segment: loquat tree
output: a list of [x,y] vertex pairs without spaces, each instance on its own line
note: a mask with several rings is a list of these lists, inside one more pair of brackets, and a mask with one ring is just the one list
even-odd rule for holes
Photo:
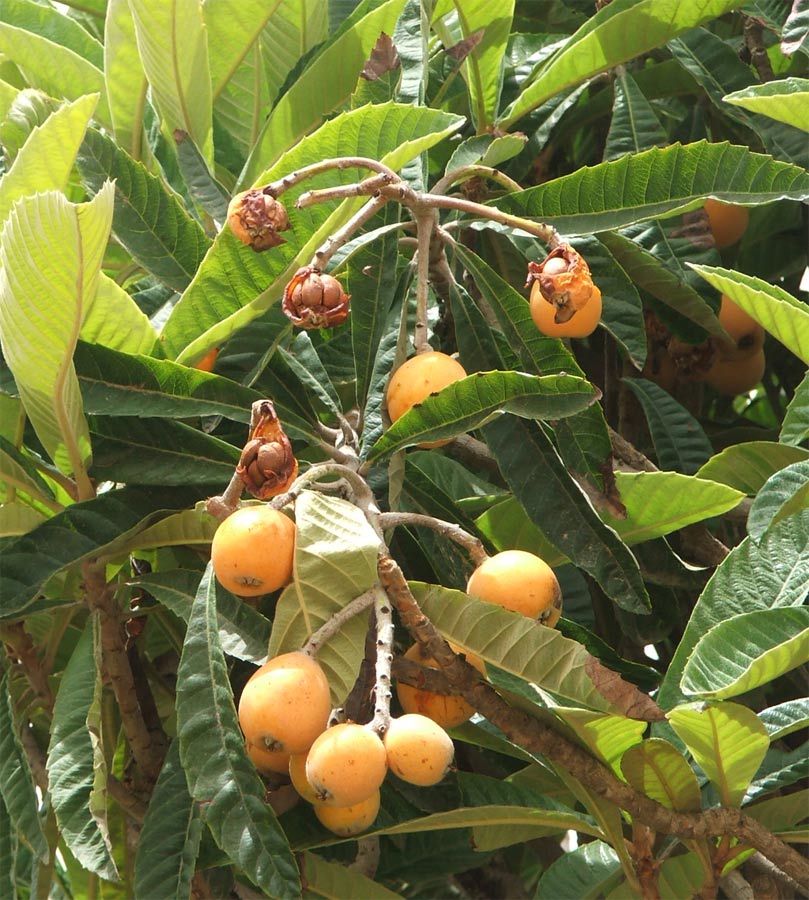
[[806,762],[809,558],[809,342],[807,207],[809,196],[809,4],[718,0],[283,0],[66,0],[0,0],[0,898],[523,898],[792,897],[808,891]]

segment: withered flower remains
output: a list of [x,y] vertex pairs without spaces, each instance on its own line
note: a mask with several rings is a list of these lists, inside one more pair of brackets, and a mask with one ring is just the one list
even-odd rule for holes
[[234,195],[228,206],[227,220],[234,235],[243,243],[249,246],[257,253],[286,242],[278,233],[288,229],[290,225],[285,207],[275,197],[261,189],[253,189]]
[[331,327],[343,323],[348,316],[350,295],[345,293],[339,281],[331,275],[321,273],[319,269],[313,266],[306,266],[297,270],[292,279],[286,286],[282,303],[282,310],[295,325],[309,329]]
[[290,442],[270,401],[266,400],[260,403],[256,424],[250,438],[243,449],[236,471],[248,491],[254,496],[260,499],[268,499],[287,490],[298,474],[298,465]]
[[545,300],[556,307],[554,321],[559,324],[569,321],[576,313],[588,303],[594,291],[594,287],[589,267],[584,259],[568,243],[562,243],[547,255],[541,263],[529,262],[526,287],[537,281],[541,293]]

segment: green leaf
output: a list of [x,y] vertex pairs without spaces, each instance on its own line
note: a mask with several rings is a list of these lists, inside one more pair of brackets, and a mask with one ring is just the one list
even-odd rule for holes
[[0,537],[13,537],[25,534],[33,529],[47,518],[42,512],[20,502],[13,502],[0,504]]
[[230,194],[214,175],[198,147],[187,133],[177,130],[174,134],[178,165],[191,197],[215,222],[224,223],[227,217],[227,211],[230,199]]
[[681,753],[669,741],[657,738],[652,738],[630,748],[621,759],[620,768],[627,782],[638,791],[676,812],[698,812],[701,807],[700,788],[693,770]]
[[[292,229],[284,234],[287,243],[273,249],[272,253],[256,254],[236,240],[228,227],[221,232],[189,288],[174,308],[163,331],[166,353],[182,360],[199,358],[207,349],[218,344],[280,299],[284,285],[300,265],[308,264],[317,247],[358,209],[359,200],[320,204],[301,210],[293,209],[296,198],[306,189],[353,182],[368,173],[351,170],[335,171],[308,180],[283,194]],[[377,159],[396,170],[461,126],[462,118],[439,111],[390,103],[340,113],[283,155],[274,167],[261,175],[261,183],[272,181],[311,163],[315,159],[358,154]],[[241,277],[234,282],[232,272],[239,271]]]
[[183,897],[189,895],[202,833],[202,824],[199,807],[189,793],[179,754],[179,743],[176,739],[171,745],[152,794],[137,844],[134,866],[134,895],[141,897]]
[[809,11],[804,0],[798,0],[793,4],[791,12],[784,23],[782,38],[782,50],[784,54],[790,55],[801,49],[806,54],[809,43]]
[[[505,415],[497,421],[484,426],[483,432],[487,443],[499,462],[503,476],[530,518],[571,561],[596,579],[604,591],[616,604],[629,611],[644,614],[649,610],[649,600],[637,562],[629,549],[601,520],[558,456],[552,444],[538,425]],[[537,491],[537,484],[542,484],[542,491]]]
[[722,15],[734,7],[730,0],[690,0],[686,3],[675,0],[615,0],[591,17],[541,68],[530,84],[501,116],[496,124],[504,131],[523,116],[564,89],[577,84],[594,75],[663,45],[680,33]]
[[108,880],[118,880],[105,816],[106,769],[100,743],[100,710],[101,688],[99,622],[93,615],[88,621],[66,667],[56,696],[47,761],[49,791],[61,834],[71,852],[84,867]]
[[27,0],[3,0],[2,7],[3,22],[44,37],[63,47],[70,49],[99,68],[103,65],[101,45],[82,24],[53,7],[43,5]]
[[128,0],[110,0],[107,4],[104,32],[104,75],[112,125],[117,144],[134,159],[139,160],[145,154],[143,121],[147,100],[148,83],[138,51],[134,20]]
[[689,145],[676,144],[660,149],[656,148],[580,170],[518,193],[512,193],[489,204],[509,213],[549,223],[567,235],[585,234],[622,227],[638,221],[660,217],[672,212],[696,207],[708,196],[734,203],[759,203],[785,198],[800,200],[809,197],[809,173],[799,167],[751,151],[746,147],[700,141]]
[[765,483],[754,500],[749,513],[747,525],[749,535],[755,540],[760,539],[767,529],[788,516],[809,506],[809,459],[791,465],[777,472]]
[[575,414],[597,400],[597,390],[584,379],[577,376],[559,375],[536,376],[517,372],[493,372],[476,372],[449,385],[413,407],[386,431],[369,453],[369,460],[375,460],[408,446],[457,435],[474,429],[499,414],[507,412],[528,419],[556,419]]
[[797,446],[809,437],[809,372],[798,386],[788,406],[782,424],[779,442],[793,446]]
[[[6,486],[22,492],[52,507],[55,503],[52,490],[42,477],[38,469],[30,457],[24,454],[6,439],[0,435],[0,480]],[[4,491],[2,499],[6,503],[7,495]]]
[[718,267],[695,265],[691,267],[714,287],[732,300],[805,363],[809,365],[809,311],[804,303],[797,300],[780,287],[769,284],[758,278]]
[[112,228],[117,239],[138,263],[174,290],[182,292],[193,278],[210,244],[200,225],[187,214],[178,198],[166,188],[165,183],[128,155],[107,136],[98,130],[89,129],[79,152],[77,161],[82,179],[90,191],[97,191],[107,179],[115,179],[115,210]]
[[49,519],[33,531],[3,546],[0,576],[0,617],[14,617],[36,599],[49,578],[68,566],[75,565],[87,558],[124,549],[132,536],[167,513],[193,504],[197,497],[188,490],[165,488],[151,492],[136,488],[125,488],[107,492],[91,500],[74,504],[61,513]]
[[125,352],[149,354],[155,349],[158,336],[149,319],[130,295],[113,280],[102,272],[99,279],[97,291],[81,329],[80,336],[82,341]]
[[301,864],[301,877],[307,896],[322,897],[328,900],[338,900],[338,898],[361,897],[371,900],[401,900],[401,895],[392,891],[358,871],[338,862],[330,862],[311,852],[304,852]]
[[626,378],[622,381],[632,392],[640,403],[646,416],[659,467],[677,473],[694,474],[712,455],[714,449],[698,421],[674,398],[657,384],[642,378]]
[[[624,234],[603,232],[599,238],[625,270],[634,283],[680,315],[689,319],[709,333],[724,338],[725,333],[712,309],[699,294],[686,280],[689,269],[678,272],[657,255],[649,251],[636,240]],[[670,237],[662,234],[667,249],[672,249]]]
[[615,850],[608,844],[600,840],[595,840],[579,846],[558,858],[546,869],[541,878],[535,896],[535,900],[593,900],[606,895],[622,875],[621,865]]
[[413,581],[410,586],[423,611],[442,635],[464,650],[527,682],[537,684],[561,698],[599,710],[610,710],[609,704],[598,691],[585,669],[592,659],[582,645],[522,615],[476,599],[459,591]]
[[805,820],[807,805],[809,801],[809,789],[804,789],[792,792],[786,795],[773,798],[745,806],[744,812],[770,830],[777,834]]
[[620,772],[620,760],[629,749],[639,744],[648,726],[647,722],[621,715],[609,714],[574,708],[553,707],[553,712],[574,731],[577,738],[586,745],[593,755],[599,758],[613,770]]
[[[247,186],[253,185],[261,172],[276,163],[284,153],[321,123],[324,110],[336,110],[347,101],[356,84],[357,79],[381,32],[392,34],[397,20],[405,4],[405,0],[388,0],[384,3],[366,5],[363,9],[366,13],[347,30],[341,30],[309,63],[291,87],[278,101],[261,129],[240,179],[240,184]],[[327,156],[336,156],[340,153],[333,150]],[[319,157],[309,156],[308,161]]]
[[553,568],[568,562],[567,557],[558,550],[530,518],[515,497],[511,496],[491,506],[475,520],[476,526],[497,550],[520,549],[537,554]]
[[202,7],[193,0],[129,0],[134,21],[140,57],[164,126],[170,137],[177,128],[187,132],[210,162],[213,158],[211,84],[208,63],[208,47]]
[[801,698],[784,702],[760,711],[759,717],[767,729],[771,743],[805,726],[809,720],[809,698]]
[[809,608],[781,608],[759,610],[738,615],[717,624],[699,640],[685,666],[681,682],[681,690],[687,695],[723,699],[750,691],[809,661]]
[[657,701],[665,710],[685,699],[679,686],[686,661],[700,638],[714,626],[730,617],[744,613],[775,608],[801,606],[809,590],[809,509],[776,524],[757,543],[747,538],[731,552],[716,570],[700,596],[659,690]]
[[676,733],[685,744],[707,776],[719,790],[723,806],[739,806],[751,780],[758,770],[770,743],[766,730],[754,711],[733,702],[711,702],[676,707],[666,715]]
[[92,453],[78,385],[71,359],[78,335],[95,295],[112,219],[112,185],[107,182],[89,203],[71,204],[62,194],[48,191],[18,201],[0,233],[0,260],[4,268],[0,282],[0,323],[3,353],[14,377],[27,414],[47,452],[62,472],[80,477]]
[[180,756],[191,796],[204,808],[205,821],[217,843],[253,883],[273,897],[299,897],[301,893],[298,869],[287,842],[271,808],[264,800],[265,788],[246,754],[228,678],[228,673],[218,634],[213,573],[209,566],[200,584],[192,609],[177,675],[177,728]]
[[0,222],[4,221],[16,201],[26,195],[49,190],[63,190],[67,183],[88,124],[98,102],[98,95],[84,96],[72,103],[66,103],[56,110],[40,125],[33,129],[15,158],[13,163],[0,180]]
[[[266,661],[271,624],[265,617],[242,599],[231,594],[216,582],[212,589],[215,593],[218,634],[221,648],[227,655],[259,664]],[[185,622],[189,621],[193,603],[200,581],[200,572],[180,569],[151,573],[128,582],[143,588]],[[157,546],[166,546],[162,542]]]
[[773,745],[767,753],[755,780],[751,784],[745,797],[744,803],[750,803],[773,792],[792,785],[799,781],[805,782],[809,769],[807,762],[809,758],[809,742],[805,742],[792,750],[786,752]]
[[159,360],[134,353],[125,353],[80,341],[77,346],[74,361],[87,413],[99,415],[182,418],[217,415],[236,422],[249,423],[252,403],[264,398],[261,394],[218,375],[204,372],[166,360]]
[[0,795],[0,895],[7,897],[11,900],[17,900],[18,895],[17,890],[19,886],[17,869],[18,863],[18,853],[19,847],[12,821],[1,794]]
[[49,853],[48,846],[39,816],[39,804],[29,763],[19,738],[9,686],[8,672],[4,672],[0,682],[0,800],[4,805],[13,828],[39,860],[47,861]]
[[152,548],[201,544],[210,544],[218,523],[205,509],[205,502],[201,501],[193,508],[167,516],[155,524],[145,528],[128,541],[128,549],[133,551]]
[[612,116],[604,150],[604,159],[609,160],[617,158],[627,153],[635,153],[657,146],[665,146],[668,142],[668,137],[657,116],[653,107],[641,90],[633,76],[625,71],[619,71],[613,83],[614,96]]
[[[478,134],[493,130],[493,121],[497,111],[502,83],[502,70],[503,58],[509,38],[514,11],[514,0],[509,0],[493,5],[487,0],[466,0],[462,3],[457,0],[445,1],[435,9],[432,25],[446,48],[463,40],[467,41],[477,35],[479,39],[465,57],[461,71],[469,89],[471,117]],[[452,10],[457,16],[456,26],[460,33],[449,30],[445,24],[438,20]]]
[[[88,95],[97,95],[99,99],[96,117],[104,123],[109,123],[109,113],[105,97],[104,72],[81,52],[71,48],[51,39],[47,36],[10,23],[4,19],[0,24],[0,51],[7,60],[14,62],[21,71],[25,71],[29,85],[40,89],[51,96],[77,100]],[[27,4],[30,8],[35,4]]]
[[726,484],[754,497],[774,474],[796,463],[800,463],[809,459],[809,450],[768,441],[752,441],[729,446],[706,462],[696,473],[698,477]]
[[[293,583],[284,590],[277,604],[269,650],[271,658],[283,652],[299,649],[312,633],[349,602],[370,588],[375,583],[379,539],[360,510],[350,502],[311,491],[304,491],[295,502],[296,538]],[[350,691],[356,679],[364,652],[365,637],[368,627],[367,615],[362,613],[349,620],[318,652],[318,659],[327,675],[335,700],[340,703]]]
[[750,111],[762,114],[776,120],[809,132],[809,79],[793,77],[782,79],[756,85],[725,95],[724,102],[741,107]]
[[673,472],[619,472],[615,472],[617,488],[627,513],[625,519],[617,519],[604,509],[600,515],[628,545],[668,534],[690,524],[720,515],[736,507],[744,497],[743,493],[721,484]]

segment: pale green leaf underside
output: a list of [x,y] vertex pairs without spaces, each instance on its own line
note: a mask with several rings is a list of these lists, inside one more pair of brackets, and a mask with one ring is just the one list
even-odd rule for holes
[[581,644],[564,637],[559,633],[521,615],[466,595],[459,591],[415,582],[411,588],[422,609],[442,635],[463,649],[512,674],[536,684],[558,696],[597,710],[609,711],[611,705],[598,691],[585,670],[590,656]]
[[700,639],[685,666],[681,683],[682,692],[687,695],[724,699],[752,690],[809,661],[809,608],[784,608],[782,609],[759,610],[739,615],[717,624]]
[[12,537],[28,533],[44,521],[46,516],[38,510],[19,502],[0,504],[0,537]]
[[128,353],[139,353],[150,356],[154,350],[158,335],[148,318],[137,305],[131,296],[112,279],[101,272],[99,278],[97,290],[81,328],[79,336],[81,340]]
[[[295,512],[297,530],[292,584],[284,590],[277,604],[269,647],[269,657],[300,648],[314,631],[351,600],[368,590],[376,580],[379,539],[360,510],[346,501],[311,491],[304,491],[296,501]],[[364,643],[368,625],[367,614],[361,613],[346,624],[319,650],[318,659],[327,675],[335,701],[340,704],[353,687],[364,652]]]
[[795,446],[804,441],[809,435],[809,372],[796,389],[794,395],[787,408],[782,424],[779,440],[783,443]]
[[732,0],[634,0],[616,0],[602,8],[580,28],[550,60],[543,65],[532,82],[500,117],[497,124],[504,130],[527,113],[557,93],[617,64],[641,55],[654,48],[662,45],[684,31],[723,14],[734,7]]
[[767,729],[772,742],[805,726],[809,720],[809,698],[803,698],[786,701],[761,711],[758,716]]
[[629,749],[624,755],[620,764],[621,770],[628,783],[640,792],[665,806],[678,812],[697,812],[701,805],[700,789],[694,771],[680,752],[669,741],[658,738],[651,738]]
[[143,121],[148,83],[138,51],[134,20],[128,0],[108,0],[104,32],[104,74],[111,119],[117,143],[135,160],[140,160],[143,154],[144,135]]
[[730,702],[709,702],[677,707],[666,715],[676,733],[685,744],[705,773],[719,790],[724,805],[739,805],[769,746],[769,737],[764,726],[753,711],[746,707]]
[[809,132],[809,79],[793,77],[756,85],[728,94],[723,98],[725,102],[735,105]]
[[9,169],[0,180],[0,223],[5,220],[13,204],[24,195],[51,190],[63,190],[72,170],[76,154],[84,136],[86,128],[98,102],[98,95],[87,95],[71,103],[67,103],[50,115],[43,124],[34,128]]
[[96,749],[93,737],[88,727],[96,699],[96,687],[99,676],[96,655],[97,634],[96,621],[93,616],[88,621],[67,665],[56,696],[47,761],[49,790],[61,834],[76,859],[86,868],[110,880],[118,879],[105,821],[96,808],[94,793],[96,786],[95,758]]
[[50,456],[64,473],[79,472],[91,456],[90,440],[72,359],[76,342],[95,295],[112,220],[113,188],[108,182],[94,198],[85,204],[71,204],[62,194],[52,191],[18,200],[3,229],[0,256],[4,268],[0,280],[0,322],[3,352],[14,375],[26,412]]
[[509,412],[525,418],[553,420],[576,414],[593,403],[597,397],[596,389],[584,378],[568,375],[531,375],[518,372],[493,372],[476,372],[445,387],[412,408],[390,427],[370,451],[369,460],[374,460],[404,447],[457,435],[476,428],[498,412]]
[[601,516],[629,545],[667,534],[693,523],[722,514],[737,506],[745,495],[734,488],[705,479],[673,472],[616,472],[616,482],[621,499],[627,510],[626,519],[618,519],[603,510]]
[[213,154],[211,89],[208,62],[208,44],[200,3],[190,0],[130,0],[141,60],[159,109],[164,127],[170,137],[177,128],[187,132],[210,162]]
[[809,450],[768,441],[753,441],[729,446],[714,456],[697,471],[697,477],[725,484],[744,492],[751,496],[755,496],[773,475],[789,466],[809,459]]
[[804,303],[800,302],[776,285],[771,285],[759,278],[717,267],[695,265],[691,267],[721,293],[725,294],[805,363],[809,365],[809,311]]
[[0,52],[25,72],[31,86],[39,88],[53,97],[66,97],[74,101],[86,95],[99,95],[97,116],[104,124],[109,124],[109,113],[106,102],[104,76],[99,68],[75,51],[28,30],[0,21]]
[[748,516],[748,532],[754,540],[759,539],[769,527],[791,514],[809,507],[809,460],[804,460],[786,467],[773,475],[764,485],[754,500]]

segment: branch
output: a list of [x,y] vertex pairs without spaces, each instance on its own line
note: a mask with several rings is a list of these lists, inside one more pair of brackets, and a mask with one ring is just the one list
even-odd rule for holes
[[607,767],[562,735],[521,710],[509,706],[487,682],[480,680],[479,673],[456,655],[420,609],[398,564],[388,553],[381,553],[378,565],[379,578],[405,625],[442,669],[450,682],[461,687],[463,698],[504,733],[508,739],[531,752],[540,754],[566,770],[589,789],[628,812],[634,821],[646,825],[658,833],[673,835],[682,839],[694,839],[722,835],[731,835],[755,848],[801,885],[809,886],[809,861],[757,822],[735,808],[716,808],[697,813],[677,813],[648,798],[617,778]]
[[22,621],[0,624],[0,639],[9,646],[9,655],[15,665],[21,669],[43,708],[51,715],[54,704],[54,696],[48,681],[48,676],[31,637],[25,629]]
[[408,512],[383,512],[378,517],[379,527],[384,530],[394,528],[400,525],[421,526],[429,528],[460,545],[470,554],[473,564],[477,567],[489,557],[481,540],[454,523],[438,519],[428,515]]

